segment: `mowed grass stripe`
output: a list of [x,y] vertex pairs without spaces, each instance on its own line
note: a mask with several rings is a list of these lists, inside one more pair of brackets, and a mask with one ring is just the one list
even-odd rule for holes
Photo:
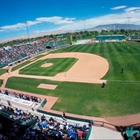
[[93,47],[97,45],[89,44],[87,46],[87,51],[85,46],[86,53],[90,53],[94,52],[95,47]]
[[68,50],[71,52],[78,52],[80,46],[72,46],[71,49]]
[[[49,76],[53,76],[60,72],[63,72],[67,70],[78,60],[74,58],[52,58],[50,59],[44,60],[40,61],[42,60],[35,62],[35,63],[30,65],[26,67],[21,70],[20,69],[20,74],[35,75]],[[53,63],[53,65],[49,67],[41,67],[42,64],[46,64],[44,63]]]
[[[55,71],[59,71],[57,72],[61,71],[62,71],[62,72],[66,70],[67,69],[65,68],[70,66],[68,64],[70,63],[67,63],[69,59],[68,58],[66,59],[59,59],[59,61],[56,65],[55,63],[53,68],[54,70],[51,69],[51,72]],[[56,61],[58,61],[57,58]],[[49,74],[52,75],[54,74]],[[72,61],[72,60],[71,59],[71,61]]]
[[105,45],[107,45],[109,52],[110,55],[108,59],[111,61],[113,68],[111,72],[110,77],[108,77],[108,79],[119,80],[123,78],[124,80],[124,75],[121,75],[120,71],[121,72],[122,65],[121,62],[119,62],[117,57],[119,56],[114,54],[117,52],[113,49],[114,45],[112,43],[108,43]]
[[69,70],[70,66],[69,64],[70,62],[72,66],[74,64],[76,60],[74,61],[71,59],[66,59],[68,60],[63,63],[65,64],[61,66],[61,68],[64,72],[68,70]]
[[113,59],[112,60],[114,64],[113,65],[115,66],[114,71],[115,75],[114,75],[116,79],[116,80],[120,80],[121,79],[122,80],[127,79],[127,75],[122,73],[121,72],[122,67],[124,69],[126,69],[124,65],[124,62],[122,58],[121,52],[121,48],[119,47],[120,52],[118,52],[116,48],[119,44],[119,41],[117,44],[116,42],[113,46],[113,43],[109,43],[112,47],[111,46],[111,50],[113,57]]
[[46,70],[46,75],[49,76],[53,76],[60,72],[66,71],[62,68],[65,66],[66,66],[65,61],[67,61],[68,58],[64,59],[62,58],[56,59],[58,58],[54,58],[52,59],[47,59],[47,61],[45,62],[49,63],[53,63],[53,66],[46,68],[43,69]]
[[29,74],[33,73],[38,70],[38,68],[40,65],[41,61],[37,61],[37,62],[31,64],[24,68],[19,71],[20,74]]
[[111,76],[114,75],[114,68],[112,60],[110,54],[110,47],[112,47],[112,46],[107,44],[106,42],[103,46],[104,48],[104,55],[103,55],[107,60],[109,63],[109,69],[107,73],[102,79],[108,79],[108,78],[110,79],[115,78]]
[[136,52],[133,45],[129,44],[128,46],[127,43],[122,43],[122,48],[121,46],[122,52],[122,53],[126,55],[127,53],[127,55],[134,54]]
[[75,51],[78,52],[83,52],[87,53],[88,49],[88,44],[83,44],[85,45],[79,45],[77,50]]
[[116,62],[114,57],[114,53],[112,49],[113,46],[112,43],[107,43],[106,46],[108,49],[109,54],[108,52],[109,56],[110,57],[107,57],[109,61],[110,61],[112,65],[110,67],[110,76],[106,79],[108,80],[108,78],[111,79],[119,79],[117,75],[116,74],[120,73],[120,67],[118,71],[118,67],[119,67],[121,66],[117,63]]
[[[140,43],[131,42],[127,42],[128,46],[131,46],[134,50],[136,50],[137,53],[140,49]],[[132,49],[130,47],[128,48]]]
[[93,47],[95,47],[94,52],[95,54],[99,54],[100,46],[101,48],[100,44],[96,43],[98,44]]
[[[127,59],[129,59],[133,61],[135,60],[132,60],[134,58],[131,56],[127,58],[126,54],[129,52],[124,51],[125,46],[122,47],[119,42],[117,45],[116,43],[114,47],[111,47],[115,50],[117,49],[115,48],[120,48],[121,51],[116,51],[116,55],[120,56],[116,58],[119,58],[118,62],[119,60],[119,62],[122,61],[121,63],[122,67],[124,70],[123,75],[125,75],[125,78],[128,80],[136,80],[135,77],[136,76],[132,73],[131,68],[133,65],[134,64],[130,65],[128,62],[129,60]],[[125,52],[125,54],[123,53],[122,55],[122,52]],[[126,48],[125,50],[127,50]]]
[[[140,47],[137,47],[139,49],[137,52],[137,49],[135,49],[136,47],[134,44],[130,44],[129,47],[129,49],[127,49],[127,47],[125,43],[124,43],[122,48],[124,52],[126,49],[127,51],[125,53],[125,59],[127,62],[127,64],[129,68],[131,71],[131,72],[135,78],[135,80],[136,80],[140,79],[140,74],[138,75],[135,73],[138,71],[140,71],[140,65],[139,67],[140,63],[140,59],[139,54],[138,52],[140,52]],[[133,51],[134,52],[131,51],[132,49]]]
[[91,49],[88,53],[94,54],[95,52],[95,48],[96,50],[97,43],[89,45],[91,46]]
[[102,45],[98,46],[99,48],[98,55],[103,56],[105,56],[106,50],[108,47],[108,43],[103,43]]
[[[116,64],[118,64],[118,69],[116,66],[116,68],[118,72],[117,75],[118,73],[118,78],[119,78],[122,80],[134,80],[135,78],[133,74],[132,74],[130,69],[129,68],[127,61],[123,55],[122,56],[121,49],[122,48],[118,49],[121,51],[119,51],[118,52],[116,48],[121,45],[119,44],[121,43],[115,43],[113,47],[112,48],[113,53],[114,51],[114,55],[116,60]],[[120,73],[122,68],[124,69],[124,72],[122,73]],[[118,80],[120,79],[116,79]]]
[[[88,44],[87,48],[88,47],[86,51],[86,53],[91,53],[93,50],[94,49],[93,44]],[[85,47],[85,48],[86,48],[87,47]]]

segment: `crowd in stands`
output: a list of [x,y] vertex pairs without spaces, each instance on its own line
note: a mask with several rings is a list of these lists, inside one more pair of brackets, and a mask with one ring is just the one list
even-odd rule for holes
[[[68,123],[68,122],[63,120],[61,121],[53,117],[47,118],[46,117],[44,114],[40,117],[36,116],[38,115],[32,115],[27,109],[26,111],[18,108],[14,108],[9,106],[1,105],[0,103],[0,117],[6,116],[9,120],[13,120],[12,126],[11,124],[9,128],[5,134],[4,128],[8,128],[6,123],[5,125],[4,123],[4,119],[2,120],[0,120],[0,140],[10,140],[14,139],[16,140],[18,136],[18,139],[21,140],[85,140],[90,128],[93,123],[92,121],[89,121],[89,125],[87,124],[82,125],[74,123]],[[27,120],[35,120],[28,123],[30,121]]]
[[86,138],[86,136],[89,130],[90,124],[88,127],[85,123],[83,126],[81,126],[78,124],[72,124],[65,122],[67,121],[60,122],[55,118],[51,117],[48,119],[43,115],[40,120],[38,117],[36,123],[32,128],[26,130],[24,137],[25,140],[35,139],[36,140],[40,139],[41,140],[46,140],[46,138],[53,140],[85,140]]
[[44,43],[42,42],[37,42],[39,43],[29,44],[25,44],[18,46],[14,46],[7,49],[6,49],[3,47],[4,48],[0,50],[0,66],[5,65],[7,65],[12,62],[22,59],[22,58],[31,56],[36,55],[46,50],[45,46],[44,48]]
[[14,62],[18,62],[17,63],[21,61],[22,60],[27,59],[33,56],[41,53],[49,49],[45,47],[47,46],[58,47],[67,45],[69,45],[63,42],[57,41],[56,43],[54,40],[50,40],[44,39],[46,40],[42,39],[44,40],[39,40],[34,42],[23,44],[16,45],[11,47],[11,46],[4,47],[0,49],[0,67],[2,67],[10,64]]
[[7,107],[4,105],[0,105],[0,111],[5,112],[8,114],[10,119],[22,121],[23,119],[23,121],[27,121],[27,119],[31,119],[33,117],[29,111],[28,110],[24,111],[18,108],[14,108],[9,106]]
[[26,94],[21,93],[11,92],[7,90],[4,90],[3,93],[0,89],[0,93],[2,93],[8,95],[14,96],[14,97],[26,100],[39,103],[41,102],[41,98],[34,96],[33,96]]
[[0,119],[1,117],[0,122],[0,140],[16,140],[16,139],[18,140],[20,136],[21,136],[25,133],[23,131],[25,130],[26,126],[31,126],[29,125],[33,123],[34,121],[35,123],[36,118],[37,117],[35,117],[27,110],[22,110],[18,108],[14,108],[9,106],[1,105],[0,103]]

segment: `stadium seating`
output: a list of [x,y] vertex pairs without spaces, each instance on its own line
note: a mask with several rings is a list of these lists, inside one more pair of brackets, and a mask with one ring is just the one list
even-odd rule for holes
[[11,48],[3,47],[0,51],[0,68],[1,68],[7,65],[11,65],[15,63],[18,63],[24,60],[28,59],[33,56],[35,56],[39,54],[48,50],[48,46],[47,48],[48,45],[50,50],[51,49],[55,47],[64,46],[64,43],[63,45],[58,42],[58,43],[53,40],[46,42],[39,42],[24,44],[16,46],[10,47]]
[[96,40],[99,41],[103,42],[116,41],[121,41],[125,40],[125,36],[123,35],[100,35],[96,37]]
[[[85,140],[91,126],[90,127],[90,123],[88,126],[84,124],[83,126],[79,124],[73,123],[69,123],[66,121],[59,121],[55,118],[54,117],[46,118],[43,114],[40,118],[36,115],[32,115],[28,110],[23,110],[19,108],[15,108],[3,105],[0,104],[0,124],[5,126],[5,127],[9,125],[3,122],[9,121],[11,125],[10,125],[10,129],[7,129],[4,134],[4,128],[2,125],[1,128],[2,130],[0,135],[1,139],[5,137],[8,140],[12,139],[10,138],[16,139],[18,138],[20,140],[44,140],[48,139],[55,140],[76,140],[80,139]],[[11,137],[10,137],[12,132],[13,135],[13,133],[15,134]],[[14,132],[16,131],[14,130],[18,128],[18,131]],[[15,125],[15,128],[14,128],[11,126]]]

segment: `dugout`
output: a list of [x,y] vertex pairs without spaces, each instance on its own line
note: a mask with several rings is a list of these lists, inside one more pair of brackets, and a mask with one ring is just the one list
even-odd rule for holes
[[96,37],[96,41],[103,42],[112,42],[123,41],[127,38],[123,35],[100,35]]
[[44,47],[48,49],[52,49],[58,46],[56,41],[52,40],[49,41],[44,44]]

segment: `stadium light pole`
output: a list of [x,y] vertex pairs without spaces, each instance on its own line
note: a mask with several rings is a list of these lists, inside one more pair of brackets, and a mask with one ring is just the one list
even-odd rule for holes
[[130,18],[132,17],[127,17],[128,25],[128,35],[130,38],[129,32],[130,34],[129,30],[130,32],[130,24],[129,26]]
[[129,23],[129,21],[131,17],[127,17],[128,23],[128,30],[130,30]]
[[30,39],[28,26],[28,22],[25,22],[26,28],[27,30],[28,40],[30,43]]

